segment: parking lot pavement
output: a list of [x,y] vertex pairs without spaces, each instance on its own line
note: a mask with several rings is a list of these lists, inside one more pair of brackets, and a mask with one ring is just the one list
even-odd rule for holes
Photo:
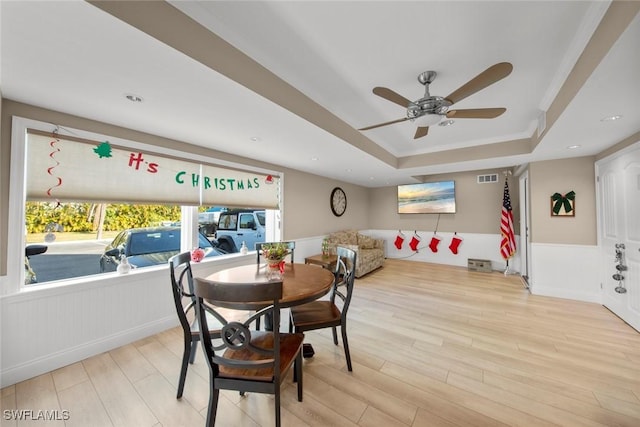
[[100,273],[100,266],[99,261],[105,247],[111,240],[97,240],[66,242],[59,242],[47,243],[48,248],[46,253],[30,257],[29,262],[37,277],[38,283],[83,276],[91,275]]
[[39,284],[48,281],[72,278],[96,274],[100,273],[99,261],[100,259],[100,254],[53,254],[45,253],[45,254],[34,256],[30,258],[30,264],[36,275]]

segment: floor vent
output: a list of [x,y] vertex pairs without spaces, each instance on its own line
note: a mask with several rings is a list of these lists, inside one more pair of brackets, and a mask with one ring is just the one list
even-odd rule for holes
[[497,183],[498,181],[498,174],[489,174],[487,175],[478,175],[477,178],[477,182],[478,184],[491,183]]
[[468,261],[468,271],[487,272],[492,272],[492,264],[490,260],[480,259],[473,259],[469,258]]

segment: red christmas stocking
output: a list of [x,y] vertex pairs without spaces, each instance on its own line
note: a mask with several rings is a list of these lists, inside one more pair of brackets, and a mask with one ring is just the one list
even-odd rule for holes
[[449,249],[450,249],[452,253],[457,255],[458,253],[459,246],[462,241],[462,239],[454,235],[452,238],[451,245],[450,243]]
[[410,247],[413,251],[418,252],[418,245],[421,241],[421,237],[416,234],[414,234],[409,244]]
[[401,233],[399,233],[396,238],[394,244],[399,251],[400,249],[401,251],[404,240],[405,239],[403,234]]
[[441,239],[437,237],[434,235],[431,239],[429,246],[432,251],[432,252],[436,253],[438,250],[438,248],[437,247]]

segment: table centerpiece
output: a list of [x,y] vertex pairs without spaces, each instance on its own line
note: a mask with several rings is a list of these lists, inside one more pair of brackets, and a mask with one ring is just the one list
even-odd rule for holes
[[266,262],[267,276],[270,279],[281,280],[284,273],[285,263],[285,258],[290,252],[287,244],[279,242],[277,243],[271,243],[263,244],[261,249],[262,255]]

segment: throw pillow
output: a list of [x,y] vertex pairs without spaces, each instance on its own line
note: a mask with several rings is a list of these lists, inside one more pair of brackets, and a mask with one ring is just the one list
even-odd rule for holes
[[358,246],[362,249],[372,249],[374,248],[375,242],[373,238],[369,236],[358,234],[357,238],[358,240]]

